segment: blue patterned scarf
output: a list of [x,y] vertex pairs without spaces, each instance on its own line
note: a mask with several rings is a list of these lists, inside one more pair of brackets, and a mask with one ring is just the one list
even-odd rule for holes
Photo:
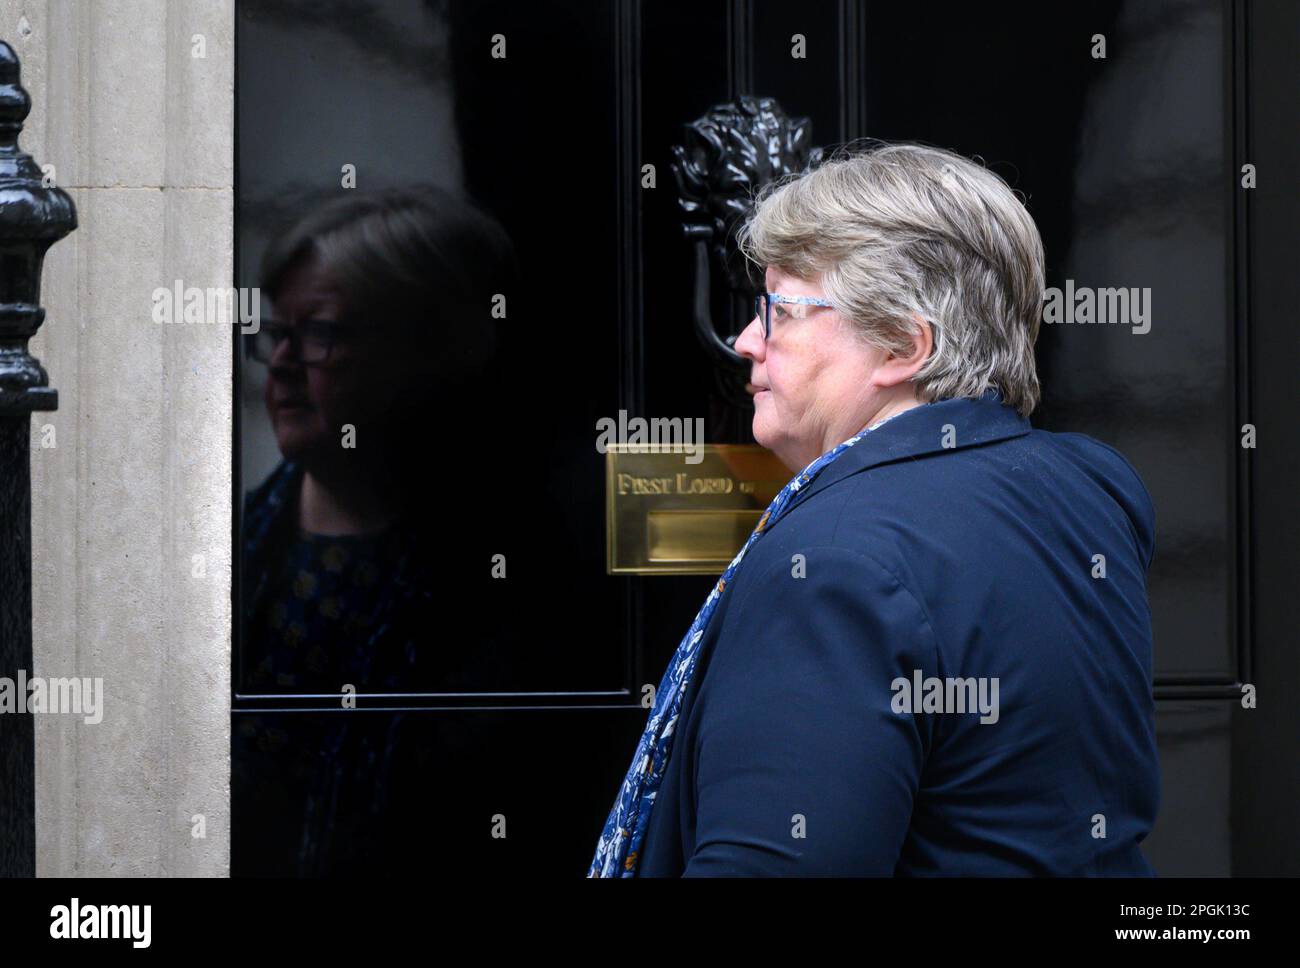
[[600,836],[587,877],[634,877],[656,795],[664,777],[683,696],[694,672],[700,644],[719,600],[750,546],[787,511],[794,496],[848,448],[853,446],[864,436],[899,413],[869,426],[810,463],[777,494],[742,547],[709,594],[671,660],[657,690],[655,702],[629,768]]

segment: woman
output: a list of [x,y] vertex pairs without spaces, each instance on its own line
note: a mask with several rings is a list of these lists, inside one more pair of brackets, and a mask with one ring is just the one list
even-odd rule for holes
[[1044,291],[1042,243],[1032,219],[1006,184],[986,169],[950,152],[914,145],[888,145],[841,156],[764,190],[738,238],[746,257],[766,270],[765,291],[735,348],[750,361],[754,437],[798,474],[778,496],[708,597],[660,683],[645,732],[597,845],[590,876],[762,875],[1151,874],[1139,845],[1151,828],[1160,801],[1145,577],[1153,550],[1154,508],[1135,470],[1115,450],[1086,436],[1036,431],[1027,419],[1040,397],[1033,353]]
[[[491,309],[494,295],[506,291],[516,269],[509,240],[491,217],[449,192],[431,187],[345,195],[308,216],[273,241],[262,260],[262,289],[274,306],[275,318],[263,321],[250,352],[267,366],[264,400],[283,461],[247,499],[244,521],[247,689],[256,692],[340,692],[345,684],[364,692],[466,686],[453,650],[435,650],[427,636],[434,613],[433,589],[451,590],[466,570],[452,555],[437,554],[427,532],[436,518],[432,485],[443,471],[431,458],[462,453],[491,435],[493,402],[478,391],[499,339]],[[441,546],[454,548],[455,521],[438,523]],[[457,500],[481,500],[481,487]],[[456,566],[439,575],[439,561]]]
[[[282,461],[246,498],[243,525],[241,692],[257,694],[319,694],[339,712],[316,717],[240,716],[236,735],[235,780],[249,789],[242,802],[278,803],[286,833],[260,815],[245,854],[256,869],[310,875],[390,871],[406,845],[385,842],[418,821],[414,799],[393,793],[401,777],[431,772],[399,713],[380,721],[340,711],[348,694],[469,691],[502,688],[511,672],[497,615],[478,615],[473,643],[453,639],[445,617],[489,582],[490,555],[507,547],[499,511],[505,503],[488,480],[457,491],[455,516],[437,513],[450,498],[448,471],[506,426],[490,393],[499,382],[485,377],[497,351],[498,335],[492,300],[513,289],[519,268],[505,230],[477,206],[448,190],[424,187],[345,194],[292,225],[270,244],[263,259],[261,288],[274,306],[274,319],[263,320],[249,354],[266,365],[265,402]],[[260,866],[285,845],[292,856]]]

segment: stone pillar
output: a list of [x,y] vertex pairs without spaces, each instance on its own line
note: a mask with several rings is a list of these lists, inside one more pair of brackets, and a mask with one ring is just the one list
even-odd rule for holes
[[154,289],[227,287],[233,284],[233,0],[94,2],[79,0],[0,0],[0,33],[17,51],[34,104],[23,142],[75,201],[80,227],[46,259],[44,305],[53,323],[32,340],[32,349],[58,378],[61,408],[32,427],[34,670],[38,676],[103,677],[103,720],[95,725],[69,715],[36,716],[36,871],[39,876],[227,876],[229,869],[229,764],[232,361],[234,326],[153,321]]

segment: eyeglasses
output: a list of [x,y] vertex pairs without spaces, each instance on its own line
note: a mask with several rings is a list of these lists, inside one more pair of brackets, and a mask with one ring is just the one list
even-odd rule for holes
[[808,307],[831,307],[832,303],[826,300],[803,296],[784,296],[776,293],[764,292],[755,296],[755,314],[764,321],[764,340],[770,339],[771,331],[772,305],[789,307],[778,311],[778,320],[783,314],[794,319],[805,319],[812,310]]
[[307,319],[293,326],[273,320],[263,322],[257,333],[252,335],[248,348],[249,355],[259,362],[269,365],[277,349],[285,339],[290,340],[290,358],[303,365],[318,366],[338,357],[340,348],[345,348],[373,330],[370,326],[340,323],[335,321]]

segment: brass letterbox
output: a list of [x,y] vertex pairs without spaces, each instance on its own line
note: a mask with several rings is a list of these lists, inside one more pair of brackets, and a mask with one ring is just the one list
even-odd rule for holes
[[610,444],[606,451],[607,572],[611,574],[718,574],[728,565],[748,537],[772,499],[793,475],[770,451],[756,445],[700,445],[703,457],[697,464],[686,461],[691,455],[648,444]]

